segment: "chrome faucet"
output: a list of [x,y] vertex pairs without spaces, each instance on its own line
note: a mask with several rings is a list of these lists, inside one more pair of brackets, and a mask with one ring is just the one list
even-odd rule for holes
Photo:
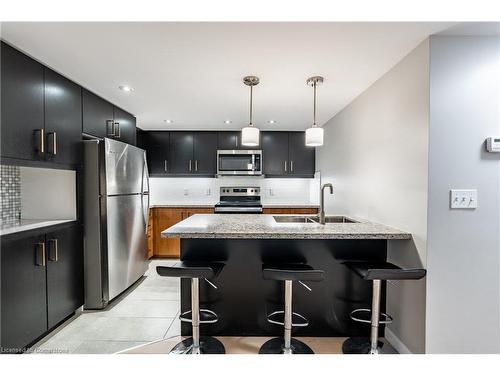
[[330,194],[333,194],[333,185],[330,183],[326,183],[321,187],[320,202],[320,210],[319,214],[320,224],[324,225],[325,223],[325,219],[324,200],[324,192],[325,188],[329,188],[330,192]]

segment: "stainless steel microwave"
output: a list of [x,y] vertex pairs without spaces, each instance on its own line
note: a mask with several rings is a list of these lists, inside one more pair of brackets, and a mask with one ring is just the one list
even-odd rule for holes
[[262,175],[262,150],[217,150],[217,175]]

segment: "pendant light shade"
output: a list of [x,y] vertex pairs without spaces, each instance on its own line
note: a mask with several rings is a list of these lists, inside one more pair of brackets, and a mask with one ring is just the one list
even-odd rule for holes
[[242,144],[245,146],[250,146],[254,147],[259,145],[260,133],[259,129],[257,127],[253,126],[248,126],[243,128],[242,129]]
[[306,128],[305,140],[306,146],[316,147],[318,146],[322,146],[323,144],[323,137],[324,129],[320,127],[314,126],[316,127],[311,127],[307,129]]
[[316,91],[317,85],[322,84],[324,80],[324,78],[320,76],[315,76],[307,79],[306,84],[313,87],[314,92],[314,96],[313,103],[314,101],[313,110],[313,123],[310,128],[306,129],[305,140],[305,145],[312,147],[322,146],[323,144],[324,133],[324,129],[317,126],[316,121]]
[[244,84],[250,87],[250,116],[249,125],[242,129],[241,140],[242,145],[252,147],[258,146],[260,142],[260,132],[258,128],[253,125],[253,86],[259,85],[259,78],[255,76],[247,76],[243,78]]

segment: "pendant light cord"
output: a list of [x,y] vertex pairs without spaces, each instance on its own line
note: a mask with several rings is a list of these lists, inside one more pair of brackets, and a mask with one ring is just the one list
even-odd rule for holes
[[314,81],[313,86],[314,92],[314,96],[313,113],[313,127],[314,127],[318,126],[316,124],[316,81]]
[[253,85],[251,85],[250,88],[250,121],[249,126],[253,126],[252,119],[253,121]]

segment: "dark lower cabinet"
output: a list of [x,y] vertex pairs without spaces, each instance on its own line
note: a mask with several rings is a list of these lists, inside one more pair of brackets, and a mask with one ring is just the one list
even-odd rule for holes
[[83,118],[82,132],[99,138],[108,137],[113,137],[114,133],[114,120],[113,105],[96,95],[85,89],[82,89],[82,107],[83,113],[82,120]]
[[80,164],[82,161],[82,100],[81,87],[71,81],[51,70],[47,68],[45,70],[45,116],[46,160],[66,164]]
[[115,106],[114,109],[114,135],[112,138],[132,145],[136,145],[136,118],[132,115],[125,111]]
[[1,156],[5,157],[28,160],[35,160],[43,158],[42,148],[44,123],[44,67],[40,64],[22,53],[1,41]]
[[47,307],[48,329],[52,328],[84,304],[83,265],[83,239],[81,229],[79,225],[72,225],[46,234],[47,259],[46,263],[47,267]]
[[194,147],[193,152],[194,166],[193,173],[199,175],[215,175],[217,168],[217,157],[216,153],[217,147],[217,132],[194,132]]
[[45,235],[37,235],[1,241],[1,344],[2,348],[15,351],[19,351],[44,333],[47,329],[46,271],[44,253]]
[[3,351],[20,351],[70,315],[83,304],[83,253],[82,246],[83,242],[81,226],[77,223],[69,223],[57,227],[45,233],[41,229],[4,236],[1,241],[1,346]]

